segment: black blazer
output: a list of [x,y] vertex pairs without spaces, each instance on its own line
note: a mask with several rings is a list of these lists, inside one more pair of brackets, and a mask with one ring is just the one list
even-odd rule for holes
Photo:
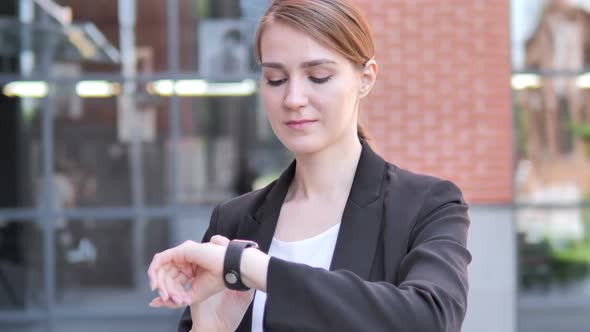
[[[316,268],[271,257],[267,277],[267,298],[264,321],[264,331],[460,331],[467,307],[468,278],[466,269],[472,258],[466,247],[469,219],[466,205],[458,188],[451,182],[413,173],[386,162],[363,141],[363,148],[343,215],[330,270]],[[268,252],[282,205],[295,171],[295,161],[276,181],[264,188],[241,196],[222,204],[214,209],[209,227],[202,241],[208,241],[212,235],[219,234],[232,238],[255,240],[264,252]],[[237,331],[251,332],[252,305],[251,304]],[[179,331],[189,331],[192,324],[188,307],[180,320]]]

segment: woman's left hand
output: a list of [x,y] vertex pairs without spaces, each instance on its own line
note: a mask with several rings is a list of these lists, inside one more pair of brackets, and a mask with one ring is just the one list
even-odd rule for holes
[[[154,306],[179,307],[199,303],[225,288],[222,277],[223,269],[223,264],[226,248],[225,246],[212,243],[198,243],[191,241],[187,241],[180,245],[155,255],[148,270],[148,274],[152,290],[158,289],[160,297],[151,302]],[[188,284],[190,285],[187,292],[184,286]]]

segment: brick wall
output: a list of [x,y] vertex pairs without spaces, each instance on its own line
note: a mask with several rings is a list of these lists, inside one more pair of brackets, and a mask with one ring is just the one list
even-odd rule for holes
[[469,203],[508,203],[512,198],[512,115],[510,99],[509,4],[507,0],[490,1],[464,0],[443,1],[435,0],[356,0],[364,9],[374,30],[377,47],[377,60],[380,66],[380,76],[371,96],[361,107],[361,115],[377,149],[388,160],[401,167],[450,179],[459,185]]

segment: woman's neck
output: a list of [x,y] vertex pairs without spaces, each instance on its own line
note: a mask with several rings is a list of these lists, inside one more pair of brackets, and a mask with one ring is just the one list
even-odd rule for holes
[[340,198],[344,194],[348,197],[362,150],[362,146],[356,136],[353,138],[335,143],[324,149],[313,154],[301,156],[296,156],[296,169],[294,178],[286,198],[287,201],[293,200],[326,199]]

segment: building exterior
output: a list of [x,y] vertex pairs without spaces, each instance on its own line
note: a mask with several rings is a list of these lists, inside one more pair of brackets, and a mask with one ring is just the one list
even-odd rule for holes
[[[253,83],[258,76],[251,50],[254,28],[269,0],[123,0],[101,1],[61,0],[11,0],[0,3],[0,136],[0,149],[6,158],[0,165],[0,324],[2,331],[59,331],[100,329],[156,331],[172,329],[180,312],[155,311],[146,306],[151,298],[144,272],[153,254],[186,239],[200,239],[214,204],[271,181],[291,159],[270,130]],[[535,178],[544,184],[550,172],[531,177],[527,170],[557,163],[562,172],[580,183],[588,179],[579,163],[552,151],[545,159],[538,157],[560,145],[546,142],[543,125],[533,126],[548,110],[534,100],[555,100],[552,85],[511,90],[514,76],[533,69],[549,76],[556,56],[550,57],[553,17],[575,17],[568,26],[572,52],[561,60],[568,65],[562,77],[580,75],[586,66],[585,44],[588,15],[583,6],[571,6],[559,1],[496,1],[356,0],[366,12],[376,37],[380,77],[371,95],[361,106],[361,116],[376,149],[389,161],[401,167],[453,180],[461,188],[469,205],[472,222],[469,244],[474,259],[470,267],[470,299],[463,331],[549,331],[557,325],[564,331],[579,331],[589,321],[571,309],[575,302],[583,308],[590,306],[590,294],[583,290],[588,272],[558,285],[548,276],[560,275],[572,265],[550,265],[566,251],[556,251],[551,231],[549,243],[531,240],[537,225],[556,222],[577,237],[577,243],[590,236],[582,224],[588,210],[582,198],[558,200],[568,195],[531,184]],[[522,39],[515,40],[522,15],[513,14],[526,4],[538,7],[539,17]],[[566,100],[585,106],[586,94],[583,90]],[[525,194],[550,196],[544,200],[522,200]],[[9,84],[22,81],[42,83],[34,88]],[[522,54],[524,66],[514,65],[514,54]],[[564,324],[559,315],[567,315],[569,324]],[[219,59],[231,59],[221,68]],[[105,91],[101,97],[88,92]]]
[[509,1],[361,1],[369,14],[377,39],[377,58],[380,64],[381,76],[371,99],[364,105],[365,119],[379,149],[389,160],[399,166],[451,179],[459,185],[471,207],[472,225],[469,242],[474,259],[470,267],[470,305],[463,331],[516,331],[517,324],[516,289],[516,252],[512,212],[513,190],[513,127],[510,84],[510,52]]

